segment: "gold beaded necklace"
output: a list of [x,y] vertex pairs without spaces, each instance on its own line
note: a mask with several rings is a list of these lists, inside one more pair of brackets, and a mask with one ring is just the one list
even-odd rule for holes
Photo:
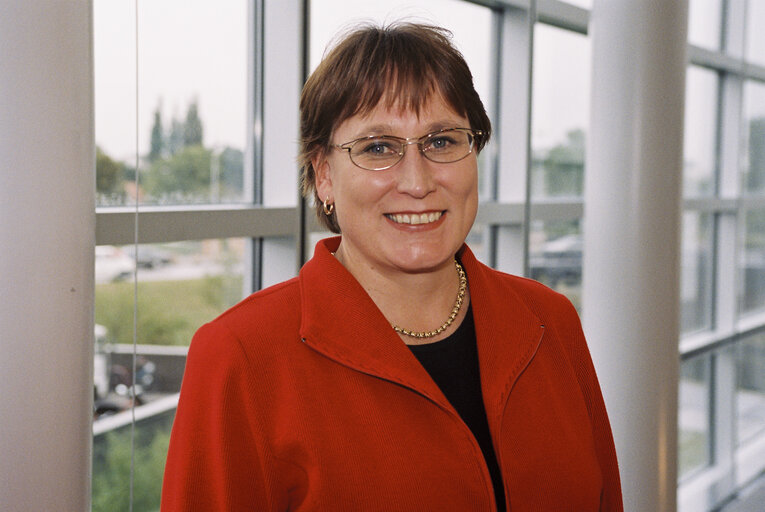
[[459,287],[457,297],[455,303],[449,316],[445,322],[435,330],[417,332],[404,329],[394,324],[392,326],[395,332],[414,338],[430,338],[438,335],[445,331],[453,322],[456,318],[462,306],[467,287],[467,282],[465,273],[461,265],[455,259],[454,262],[459,278]]

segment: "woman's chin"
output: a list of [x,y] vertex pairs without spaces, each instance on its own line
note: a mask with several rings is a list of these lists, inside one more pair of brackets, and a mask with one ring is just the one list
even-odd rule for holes
[[398,255],[392,259],[392,264],[403,272],[412,273],[418,273],[435,271],[446,265],[450,264],[454,256],[454,253],[448,252],[441,247],[436,251],[408,251],[404,254]]

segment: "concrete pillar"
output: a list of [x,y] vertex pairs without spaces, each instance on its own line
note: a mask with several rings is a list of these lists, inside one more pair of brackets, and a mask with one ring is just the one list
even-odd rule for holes
[[0,506],[4,511],[60,510],[89,511],[90,492],[93,344],[94,174],[92,25],[91,0],[37,0],[32,2],[2,1],[0,20]]
[[688,0],[595,0],[590,21],[593,52],[591,118],[586,169],[583,278],[583,306],[584,324],[609,411],[620,464],[625,508],[631,512],[676,510],[679,302],[683,130]]

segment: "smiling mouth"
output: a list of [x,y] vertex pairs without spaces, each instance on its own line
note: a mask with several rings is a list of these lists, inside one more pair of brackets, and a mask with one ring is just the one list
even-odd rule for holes
[[424,213],[419,214],[415,213],[405,214],[384,214],[387,218],[398,224],[402,224],[415,225],[431,223],[440,219],[444,212],[445,211],[438,211],[434,212]]

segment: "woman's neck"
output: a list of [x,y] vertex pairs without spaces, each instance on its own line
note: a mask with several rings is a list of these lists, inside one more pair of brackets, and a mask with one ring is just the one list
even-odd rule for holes
[[[453,259],[448,259],[434,268],[421,272],[407,272],[394,267],[373,267],[366,262],[362,263],[346,252],[341,244],[334,255],[357,280],[367,292],[389,322],[409,331],[424,332],[435,330],[444,324],[451,313],[458,295],[460,280]],[[424,344],[441,340],[453,333],[463,320],[468,309],[469,301],[469,290],[466,290],[461,307],[456,317],[446,329],[438,335],[426,338],[415,338],[399,333],[400,338],[407,344]]]

